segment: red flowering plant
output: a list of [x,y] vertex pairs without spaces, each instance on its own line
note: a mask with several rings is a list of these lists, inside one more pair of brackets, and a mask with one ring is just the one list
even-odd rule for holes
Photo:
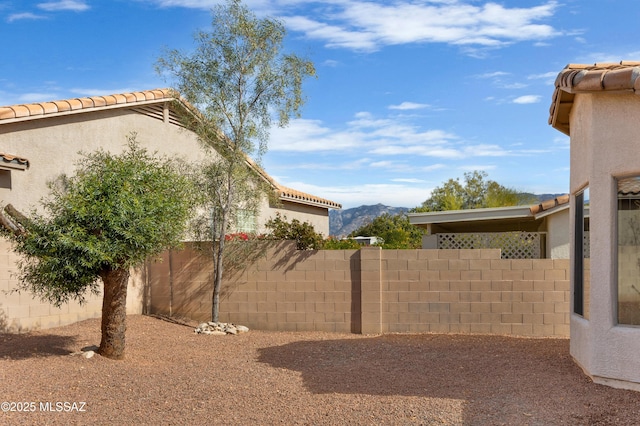
[[261,240],[265,240],[266,236],[263,234],[248,233],[242,232],[236,232],[238,233],[225,234],[225,242],[236,241],[240,241]]
[[225,241],[248,241],[250,238],[249,234],[242,232],[237,232],[239,233],[226,234],[225,237]]

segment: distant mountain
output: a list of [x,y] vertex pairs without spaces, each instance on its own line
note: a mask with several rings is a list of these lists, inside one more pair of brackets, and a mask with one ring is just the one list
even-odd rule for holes
[[394,215],[407,212],[410,209],[402,207],[392,207],[381,204],[376,205],[365,205],[358,207],[342,210],[330,210],[329,215],[329,229],[330,235],[337,237],[344,237],[363,226],[367,225],[377,217],[386,214]]
[[[342,210],[329,210],[329,231],[331,236],[341,238],[347,236],[352,232],[370,223],[373,219],[386,213],[392,215],[405,213],[410,209],[403,207],[392,207],[381,204],[375,205],[365,205],[353,208]],[[564,194],[543,194],[521,193],[523,199],[531,198],[536,199],[540,202],[555,198]]]
[[542,202],[548,200],[553,199],[560,196],[568,194],[566,193],[560,193],[558,194],[529,194],[535,197],[537,197],[538,202]]

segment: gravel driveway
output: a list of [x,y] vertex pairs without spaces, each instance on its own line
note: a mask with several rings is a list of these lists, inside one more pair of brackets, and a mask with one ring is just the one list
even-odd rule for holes
[[193,328],[145,316],[128,316],[126,360],[114,361],[97,356],[89,359],[68,354],[99,343],[99,319],[23,335],[0,334],[0,401],[10,402],[10,409],[23,411],[0,412],[0,424],[62,425],[66,424],[221,425],[537,425],[631,425],[640,423],[640,393],[593,384],[570,359],[568,339],[523,339],[495,336],[419,334],[398,334],[370,336],[308,332],[265,332],[253,330],[240,336],[194,335]]

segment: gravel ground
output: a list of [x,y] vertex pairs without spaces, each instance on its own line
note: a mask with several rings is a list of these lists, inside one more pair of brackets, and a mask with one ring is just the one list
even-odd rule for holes
[[9,408],[29,411],[0,412],[0,424],[33,424],[44,425],[89,424],[189,425],[210,424],[239,425],[303,424],[324,425],[557,425],[631,425],[640,422],[640,393],[614,389],[592,383],[570,359],[568,339],[523,339],[495,336],[419,334],[396,334],[373,336],[308,332],[252,332],[237,336],[194,335],[193,328],[145,316],[128,316],[126,360],[116,362],[97,355],[89,359],[68,354],[99,343],[99,319],[89,320],[68,326],[21,335],[0,334],[0,401],[12,402]]

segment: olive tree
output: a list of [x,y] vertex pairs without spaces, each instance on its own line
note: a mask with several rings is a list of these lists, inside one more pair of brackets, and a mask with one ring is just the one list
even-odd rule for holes
[[178,172],[169,161],[150,154],[136,142],[132,134],[125,150],[117,156],[102,150],[81,156],[74,175],[61,177],[50,184],[50,195],[43,203],[41,213],[34,211],[26,217],[8,206],[3,210],[2,221],[16,252],[23,257],[19,265],[19,290],[27,290],[58,307],[70,300],[84,302],[87,291],[98,295],[100,290],[99,279],[103,282],[102,332],[99,353],[107,358],[120,359],[124,357],[125,343],[127,286],[131,268],[139,266],[149,258],[177,245],[184,235],[191,212],[191,181]]
[[282,52],[285,29],[280,21],[269,18],[258,18],[238,0],[231,0],[213,9],[211,31],[198,31],[195,35],[196,48],[192,53],[169,49],[157,60],[158,73],[171,76],[174,89],[198,111],[183,114],[183,125],[196,133],[205,147],[211,151],[210,160],[203,168],[202,189],[207,195],[204,204],[209,213],[208,237],[213,243],[214,277],[212,303],[212,321],[218,321],[219,298],[223,269],[225,234],[236,227],[239,213],[249,216],[257,212],[260,197],[265,195],[260,190],[268,180],[258,166],[261,155],[266,151],[269,129],[274,121],[284,127],[292,116],[298,116],[303,102],[302,83],[305,78],[315,75],[313,63],[296,55]]

